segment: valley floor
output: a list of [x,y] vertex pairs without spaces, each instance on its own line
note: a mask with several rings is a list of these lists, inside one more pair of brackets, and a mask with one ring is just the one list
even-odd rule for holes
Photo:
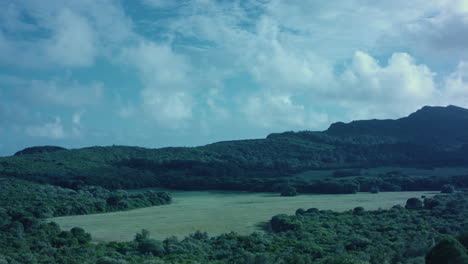
[[90,233],[95,241],[129,241],[133,239],[136,233],[143,229],[149,230],[153,238],[162,239],[171,236],[183,237],[198,230],[206,232],[211,236],[232,231],[242,234],[249,234],[256,231],[261,231],[261,223],[270,220],[272,216],[279,214],[294,214],[298,208],[316,208],[323,210],[345,211],[360,206],[368,210],[374,210],[379,208],[387,209],[397,204],[404,205],[409,198],[425,196],[430,197],[439,192],[381,192],[377,194],[365,193],[334,195],[305,194],[293,197],[282,197],[275,193],[220,192],[198,191],[173,191],[173,204],[126,211],[99,214],[59,217],[48,219],[57,223],[65,230],[78,226],[83,228]]

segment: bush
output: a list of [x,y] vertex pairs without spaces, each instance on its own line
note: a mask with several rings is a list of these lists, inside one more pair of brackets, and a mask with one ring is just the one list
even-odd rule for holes
[[116,259],[109,257],[102,257],[98,259],[97,264],[127,264],[128,262],[122,259]]
[[271,218],[270,224],[272,231],[277,232],[281,232],[291,230],[297,230],[301,227],[301,223],[294,217],[289,217],[289,216],[285,214],[281,214],[275,216]]
[[449,184],[444,184],[446,185],[443,185],[441,189],[441,193],[451,193],[455,192],[455,187],[453,185]]
[[457,238],[460,243],[467,249],[468,249],[468,230],[466,230],[460,234]]
[[407,200],[405,208],[407,209],[414,210],[422,209],[423,205],[421,200],[417,198],[411,198]]
[[443,263],[452,264],[468,264],[468,257],[466,254],[466,250],[461,243],[454,238],[449,236],[445,236],[434,248],[432,248],[426,256],[426,264],[445,264]]
[[296,196],[297,194],[296,188],[293,187],[289,185],[286,185],[283,189],[281,193],[281,196]]
[[357,207],[353,209],[353,215],[357,215],[361,216],[359,215],[364,215],[365,211],[366,210],[362,207]]
[[150,254],[154,256],[160,256],[164,255],[165,252],[164,247],[162,242],[152,239],[146,239],[142,241],[141,241],[138,246],[138,251],[143,254]]
[[300,208],[296,210],[295,215],[298,216],[303,215],[307,212],[302,208]]

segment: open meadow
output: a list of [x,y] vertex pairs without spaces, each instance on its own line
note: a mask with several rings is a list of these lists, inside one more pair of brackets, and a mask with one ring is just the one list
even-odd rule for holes
[[323,210],[345,211],[360,206],[368,210],[372,210],[380,208],[387,209],[397,204],[404,205],[408,198],[434,195],[437,192],[382,192],[377,194],[365,193],[333,195],[304,194],[293,197],[282,197],[275,193],[261,193],[206,191],[173,191],[173,204],[118,212],[98,214],[60,217],[49,219],[59,224],[63,229],[67,230],[73,227],[81,227],[91,234],[95,241],[128,241],[133,239],[136,233],[143,229],[149,230],[153,238],[162,239],[171,236],[183,237],[198,230],[206,232],[210,235],[217,235],[232,231],[242,234],[249,234],[256,231],[261,231],[261,223],[269,220],[274,215],[283,213],[288,214],[294,214],[297,208],[317,208]]

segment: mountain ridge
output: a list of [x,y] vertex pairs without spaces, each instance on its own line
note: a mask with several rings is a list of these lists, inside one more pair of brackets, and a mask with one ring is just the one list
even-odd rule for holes
[[253,188],[265,189],[257,187],[280,182],[287,178],[308,170],[320,169],[362,168],[384,166],[440,167],[447,166],[459,166],[468,164],[468,136],[463,132],[468,130],[468,110],[460,107],[451,106],[447,107],[425,107],[406,117],[394,120],[363,120],[346,123],[335,123],[323,132],[309,131],[274,133],[263,139],[254,139],[217,142],[197,147],[173,147],[154,149],[124,146],[92,147],[62,151],[39,153],[0,158],[0,175],[14,177],[68,187],[80,185],[99,185],[110,188],[127,188],[160,187],[191,189],[230,189],[243,190]]

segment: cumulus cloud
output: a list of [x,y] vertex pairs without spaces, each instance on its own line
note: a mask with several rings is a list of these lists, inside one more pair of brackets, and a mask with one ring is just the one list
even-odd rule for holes
[[[5,21],[0,27],[0,53],[1,63],[14,66],[47,68],[52,67],[81,67],[93,65],[95,60],[98,56],[109,56],[123,43],[134,37],[131,28],[131,21],[125,14],[118,2],[105,0],[97,1],[83,0],[63,1],[55,0],[44,2],[20,0],[12,2],[2,2],[0,7],[8,12],[1,12],[0,20]],[[28,34],[29,38],[17,38],[21,34]],[[29,17],[34,23],[24,20]]]
[[143,0],[143,3],[151,7],[160,8],[165,8],[172,7],[177,5],[177,1],[167,0]]
[[120,117],[123,118],[129,118],[134,116],[136,112],[137,111],[133,105],[128,105],[124,107],[121,107],[118,112]]
[[468,62],[462,60],[458,65],[455,71],[445,78],[444,82],[443,99],[441,97],[442,103],[449,104],[454,104],[459,106],[468,107]]
[[58,79],[56,78],[48,81],[36,80],[32,80],[28,86],[22,91],[22,96],[26,96],[31,101],[36,103],[51,104],[76,107],[77,106],[92,105],[98,103],[102,96],[104,88],[102,82],[92,82],[89,84],[82,84],[75,80]]
[[338,102],[341,101],[343,106],[349,109],[350,118],[368,118],[397,117],[407,114],[425,104],[429,104],[435,101],[435,97],[437,93],[436,85],[434,81],[435,74],[425,65],[416,63],[414,59],[406,53],[394,53],[388,60],[387,65],[382,65],[373,57],[361,51],[357,51],[354,56],[351,63],[340,76],[337,83],[337,89],[334,96]]
[[52,139],[62,139],[66,137],[61,121],[62,120],[58,117],[57,116],[53,122],[48,122],[41,125],[31,126],[30,126],[26,128],[26,132],[29,136],[34,137],[40,137]]
[[139,71],[141,78],[144,87],[141,92],[141,97],[143,104],[143,110],[151,117],[155,120],[172,126],[176,123],[185,121],[192,117],[191,81],[189,74],[191,70],[191,64],[184,56],[175,53],[168,44],[159,44],[154,42],[142,40],[137,46],[125,49],[122,53],[121,60],[131,64]]
[[[403,116],[426,104],[455,104],[467,106],[467,37],[468,5],[466,0],[427,1],[423,0],[368,1],[352,0],[322,1],[278,0],[256,1],[182,0],[146,0],[125,2],[108,0],[57,0],[41,1],[19,0],[0,2],[0,64],[7,68],[9,73],[0,75],[0,118],[20,109],[13,105],[22,105],[25,120],[20,127],[39,134],[62,135],[68,139],[83,135],[85,126],[81,110],[110,109],[111,114],[122,117],[122,124],[111,124],[118,129],[133,121],[161,131],[167,128],[180,128],[201,129],[208,135],[210,128],[236,124],[245,125],[246,130],[322,129],[331,121],[370,118],[394,118]],[[62,120],[44,121],[43,116],[60,113],[69,117],[63,126]],[[124,100],[107,100],[106,96],[121,96]],[[42,70],[29,74],[34,67]],[[37,118],[30,113],[39,113]]]
[[192,104],[190,96],[182,92],[168,93],[162,93],[157,90],[153,89],[145,89],[142,93],[143,100],[144,104],[144,108],[147,114],[152,117],[156,120],[170,127],[175,127],[179,126],[181,122],[191,118],[192,116]]
[[76,14],[70,9],[66,8],[59,11],[59,13],[55,19],[54,23],[56,27],[52,37],[44,44],[46,49],[46,56],[59,65],[70,66],[88,66],[92,64],[97,53],[96,40],[95,33],[88,21],[83,17]]
[[406,53],[395,53],[390,57],[386,66],[381,66],[378,61],[364,52],[359,51],[354,54],[351,66],[343,74],[341,80],[341,86],[351,88],[351,93],[355,96],[365,99],[371,98],[379,100],[379,98],[384,100],[395,99],[400,100],[404,99],[417,100],[424,100],[432,97],[435,90],[435,85],[433,79],[435,74],[425,65],[417,65],[412,57]]
[[294,103],[290,96],[284,95],[279,95],[263,94],[248,98],[247,102],[243,110],[249,121],[253,124],[271,128],[279,128],[283,129],[288,128],[303,129],[305,128],[310,129],[319,127],[328,121],[328,116],[323,113],[308,112],[303,105]]

